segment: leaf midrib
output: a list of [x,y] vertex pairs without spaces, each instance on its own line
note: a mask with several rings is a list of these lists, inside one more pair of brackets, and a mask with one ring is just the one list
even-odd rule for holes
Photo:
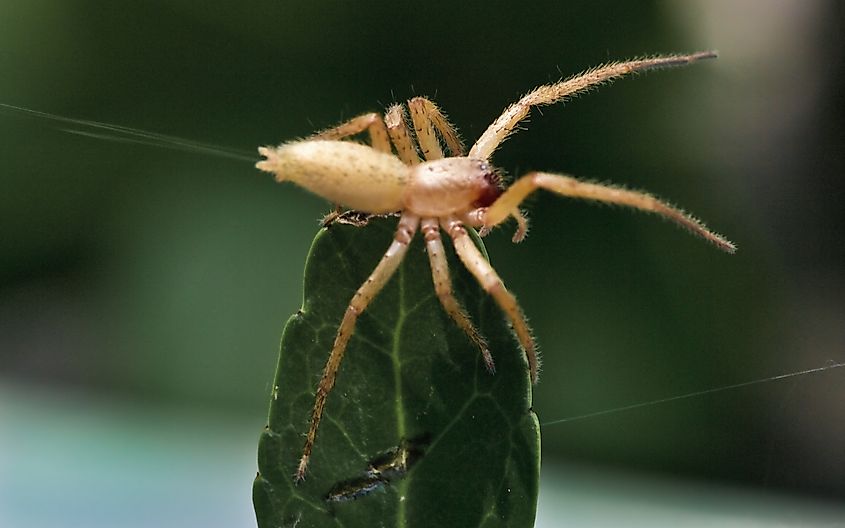
[[[406,315],[405,304],[405,287],[404,266],[400,266],[398,270],[398,286],[399,290],[398,301],[398,315],[393,335],[392,351],[395,397],[395,401],[397,436],[400,442],[405,438],[406,431],[405,414],[403,408],[403,401],[400,354],[401,335]],[[399,497],[397,506],[396,527],[401,528],[406,527],[406,513],[404,497],[407,486],[406,479],[401,479],[396,489]]]

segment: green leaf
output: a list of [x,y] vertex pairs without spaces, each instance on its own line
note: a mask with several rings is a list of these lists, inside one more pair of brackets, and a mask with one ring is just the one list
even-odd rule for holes
[[[259,527],[461,527],[533,527],[539,483],[539,425],[531,407],[531,388],[525,359],[500,311],[449,250],[449,258],[456,294],[488,341],[498,369],[494,375],[485,369],[480,353],[443,310],[435,294],[421,235],[416,236],[401,267],[359,320],[320,426],[306,480],[294,485],[293,477],[303,444],[316,387],[347,303],[390,245],[396,224],[396,218],[375,218],[365,228],[336,223],[317,234],[306,263],[304,307],[289,320],[284,331],[267,426],[259,444],[259,472],[254,485],[253,496]],[[407,468],[398,463],[401,454],[410,455]],[[381,466],[381,473],[367,471],[372,465]]]

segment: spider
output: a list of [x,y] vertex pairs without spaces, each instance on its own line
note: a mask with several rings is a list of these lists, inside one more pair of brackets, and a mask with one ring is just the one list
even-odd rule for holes
[[[613,186],[582,181],[566,175],[541,172],[526,173],[505,190],[498,170],[488,161],[499,145],[512,134],[534,106],[554,104],[622,76],[647,70],[681,66],[717,56],[712,50],[683,55],[666,55],[606,64],[553,84],[539,86],[505,109],[467,152],[457,132],[437,106],[427,98],[415,97],[406,102],[414,132],[409,127],[405,108],[398,103],[388,108],[384,116],[374,113],[364,114],[305,139],[257,149],[263,158],[255,167],[274,174],[277,181],[291,181],[337,204],[368,214],[401,213],[394,239],[379,263],[353,296],[343,316],[317,389],[305,442],[293,480],[300,481],[305,475],[325,406],[359,316],[389,280],[405,256],[415,232],[422,231],[437,295],[445,311],[479,350],[489,371],[494,372],[494,361],[487,344],[453,294],[441,231],[451,237],[457,256],[506,315],[525,354],[532,382],[537,383],[538,359],[534,338],[515,296],[507,290],[499,276],[472,241],[465,226],[479,228],[482,235],[512,217],[518,222],[513,242],[521,242],[527,231],[527,222],[518,205],[534,190],[545,189],[564,196],[627,206],[663,216],[727,252],[734,253],[736,246],[681,210],[646,193]],[[361,133],[368,133],[370,145],[342,140]],[[452,156],[445,157],[443,143]]]

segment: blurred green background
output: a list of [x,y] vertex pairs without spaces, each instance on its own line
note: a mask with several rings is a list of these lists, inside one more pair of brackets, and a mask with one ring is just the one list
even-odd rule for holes
[[[493,160],[512,175],[541,168],[646,189],[689,209],[739,245],[737,256],[727,256],[656,218],[540,195],[529,203],[533,229],[524,244],[513,246],[509,227],[486,238],[491,259],[528,314],[544,353],[544,369],[534,397],[540,423],[845,362],[845,204],[843,104],[843,5],[832,1],[544,1],[496,6],[488,2],[244,2],[29,0],[0,2],[0,102],[72,117],[109,122],[254,152],[255,146],[304,136],[348,117],[417,95],[434,97],[470,143],[507,104],[529,89],[606,61],[652,53],[719,49],[719,60],[622,81],[568,103],[534,112],[528,129],[507,142]],[[281,328],[300,302],[302,265],[326,202],[289,185],[278,185],[243,162],[67,134],[64,125],[0,111],[0,526],[250,526],[255,444],[264,421]],[[826,522],[845,527],[845,368],[832,370],[543,427],[544,481],[538,525],[687,525]]]

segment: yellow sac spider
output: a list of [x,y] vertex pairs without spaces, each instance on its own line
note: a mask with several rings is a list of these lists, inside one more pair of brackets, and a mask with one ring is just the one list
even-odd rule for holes
[[[506,314],[526,355],[532,381],[537,381],[538,361],[533,335],[514,296],[508,291],[494,269],[475,246],[464,227],[468,225],[486,232],[513,216],[519,225],[513,241],[522,240],[528,227],[518,205],[538,187],[566,196],[617,204],[662,215],[727,252],[733,253],[736,246],[687,214],[647,193],[582,181],[560,174],[531,171],[505,190],[497,172],[489,160],[496,148],[514,131],[533,106],[553,104],[615,78],[640,71],[686,65],[700,60],[717,57],[715,52],[707,51],[684,55],[668,55],[603,65],[558,83],[538,87],[504,110],[467,152],[456,131],[436,105],[426,98],[416,97],[407,102],[414,133],[409,129],[404,108],[396,103],[383,115],[368,113],[306,139],[257,149],[264,159],[256,164],[257,168],[274,174],[277,181],[291,181],[337,204],[370,214],[401,212],[394,240],[372,273],[353,296],[345,312],[318,386],[302,455],[294,478],[298,481],[304,478],[328,395],[332,391],[343,356],[357,320],[399,266],[416,231],[422,230],[437,295],[445,311],[478,347],[490,372],[495,365],[486,342],[454,297],[440,230],[450,235],[459,259]],[[369,135],[370,145],[341,140],[364,131]],[[452,157],[445,157],[442,144],[447,147]]]

